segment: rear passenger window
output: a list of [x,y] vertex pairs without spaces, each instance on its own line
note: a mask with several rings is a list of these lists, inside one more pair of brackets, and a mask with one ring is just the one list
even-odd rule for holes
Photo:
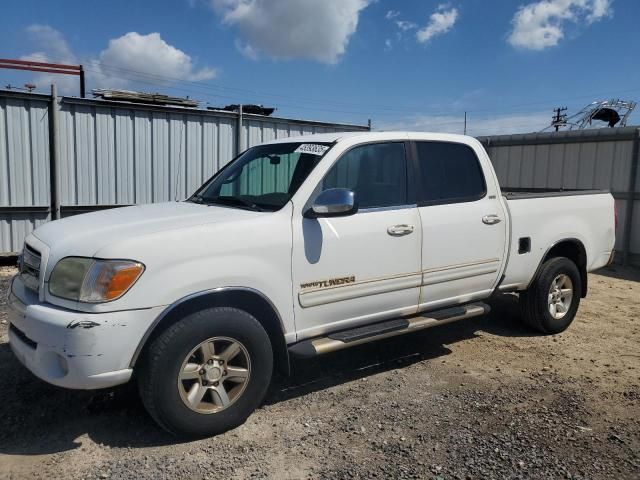
[[380,143],[356,147],[344,154],[333,166],[327,174],[322,185],[323,190],[334,188],[346,188],[354,191],[359,208],[369,208],[407,205],[407,163],[403,143]]
[[455,143],[437,142],[416,142],[416,147],[420,170],[421,183],[419,187],[421,203],[432,204],[452,203],[472,201],[482,198],[486,192],[486,186],[483,174],[476,154],[469,146]]

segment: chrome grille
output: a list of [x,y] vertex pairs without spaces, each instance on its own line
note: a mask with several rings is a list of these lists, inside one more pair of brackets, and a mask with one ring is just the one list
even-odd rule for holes
[[41,260],[41,254],[26,244],[25,245],[20,260],[20,276],[25,286],[37,292],[39,289],[39,283]]

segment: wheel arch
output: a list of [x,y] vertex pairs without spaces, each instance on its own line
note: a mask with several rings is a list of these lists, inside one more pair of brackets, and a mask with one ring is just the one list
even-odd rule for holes
[[573,261],[576,265],[580,274],[581,280],[581,298],[586,297],[588,288],[587,261],[587,254],[584,245],[579,239],[573,238],[567,238],[555,242],[548,248],[545,254],[542,258],[532,278],[530,284],[537,277],[544,263],[551,258],[558,257],[565,257]]
[[173,303],[162,312],[145,333],[134,353],[130,365],[133,368],[149,344],[167,328],[186,316],[190,314],[207,308],[222,307],[231,307],[245,311],[253,316],[262,324],[270,339],[274,355],[274,366],[285,375],[289,375],[290,371],[289,357],[284,334],[284,327],[280,316],[275,306],[266,296],[257,290],[245,287],[223,287],[215,289],[199,292],[183,298]]

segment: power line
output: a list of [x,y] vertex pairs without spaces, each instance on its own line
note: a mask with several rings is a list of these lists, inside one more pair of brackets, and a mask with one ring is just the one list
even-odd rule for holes
[[[189,84],[203,88],[210,88],[235,91],[241,93],[248,93],[265,97],[269,97],[282,98],[295,101],[298,100],[306,103],[319,103],[323,105],[344,106],[358,107],[368,109],[364,112],[360,112],[350,111],[346,113],[366,113],[372,109],[396,111],[406,116],[407,110],[418,109],[422,112],[440,115],[445,115],[455,113],[462,113],[466,110],[452,110],[438,113],[425,111],[425,109],[415,105],[399,105],[393,106],[374,104],[362,103],[336,102],[333,100],[319,99],[261,92],[256,90],[228,87],[216,83],[208,82],[191,81],[179,78],[147,73],[125,68],[108,65],[98,62],[93,62],[108,69],[114,69],[133,73],[139,75],[158,78],[162,80]],[[594,93],[571,97],[566,97],[560,100],[547,100],[508,105],[499,110],[483,109],[467,109],[466,112],[481,113],[492,113],[503,112],[510,108],[517,108],[526,106],[543,105],[563,100],[576,100],[601,96],[605,95],[610,97],[611,91],[604,93]],[[622,93],[627,93],[640,91],[640,88],[633,88],[624,90],[617,90],[616,95]]]
[[[131,76],[123,75],[115,78],[137,81],[135,82],[156,86],[162,86],[187,93],[212,97],[242,101],[246,102],[246,97],[241,97],[234,95],[227,95],[215,94],[205,91],[195,90],[192,88],[187,88],[176,86],[168,86],[162,83],[145,80],[141,80]],[[300,109],[357,115],[368,115],[372,112],[371,108],[365,111],[341,110],[311,106],[304,104],[277,103],[279,107],[286,107]],[[407,116],[407,111],[401,112],[377,112],[376,115],[382,117],[399,117],[403,118]],[[449,117],[453,115],[449,113],[438,113],[426,112],[430,115],[436,116]],[[102,71],[89,68],[84,68],[88,71],[96,73],[102,73]],[[422,112],[420,114],[426,114]]]
[[[455,115],[450,113],[430,114],[421,113],[413,117],[427,117],[432,116],[434,121],[431,125],[424,125],[433,130],[442,130],[444,126],[445,130],[449,131],[460,128],[464,129],[464,118],[456,119],[450,119]],[[170,88],[190,93],[203,94],[210,97],[231,98],[226,95],[221,95],[175,86]],[[282,105],[297,108],[302,108],[310,110],[317,110],[333,112],[355,114],[360,112],[350,112],[338,110],[318,108],[306,105],[291,105],[286,104]],[[472,126],[469,128],[476,135],[494,130],[491,126],[482,126],[478,127]],[[132,79],[141,83],[157,86],[159,85],[166,86],[164,83],[154,82],[137,79],[134,77],[124,75],[116,78],[128,79]],[[372,115],[381,118],[399,116],[406,119],[408,113],[396,114],[387,112],[383,113],[377,112]],[[525,127],[530,127],[531,122],[521,123],[516,123],[512,122],[508,125],[512,128]],[[497,120],[487,116],[484,116],[475,121],[479,123],[486,121]],[[101,71],[88,68],[85,70],[97,73],[102,73]],[[438,120],[438,116],[452,120],[445,121]],[[400,125],[402,129],[407,127],[404,125]],[[394,127],[393,123],[388,127]],[[197,84],[195,88],[200,87]],[[522,112],[526,114],[531,112]],[[450,129],[445,127],[453,127]]]
[[[307,104],[278,103],[278,106],[298,109],[355,115],[363,115],[374,116],[380,118],[392,118],[423,117],[427,116],[449,118],[455,116],[455,112],[433,112],[425,111],[409,112],[405,110],[397,112],[383,112],[368,108],[364,111],[346,110],[341,109],[317,107]],[[195,83],[195,87],[189,89],[177,86],[167,86],[177,90],[192,94],[227,99],[231,99],[242,102],[246,102],[248,98],[229,94],[222,95],[218,93],[210,93],[206,87],[195,82],[188,83]],[[134,76],[126,75],[122,75],[116,78],[123,78],[146,84],[161,86],[166,86],[166,84],[155,81],[142,80]],[[512,112],[505,110],[495,110],[494,113],[516,115],[520,114],[525,115],[530,115],[532,111]],[[491,111],[478,109],[471,112],[476,113],[485,113],[485,115]],[[459,119],[448,123],[452,124],[460,122]],[[98,70],[87,69],[99,73],[104,73]],[[532,102],[532,104],[541,103],[550,103],[548,102]]]
[[[278,102],[278,107],[334,113],[355,116],[365,116],[382,119],[389,118],[406,118],[433,117],[450,118],[460,114],[461,120],[443,121],[437,125],[456,125],[463,122],[462,116],[464,112],[477,114],[482,113],[486,115],[492,113],[500,115],[530,115],[531,111],[514,112],[508,109],[513,108],[553,103],[549,101],[539,101],[508,105],[498,110],[484,109],[468,109],[464,111],[451,110],[444,112],[430,111],[417,105],[392,107],[383,105],[327,101],[316,99],[304,99],[300,97],[266,93],[253,90],[226,86],[211,82],[197,81],[150,73],[127,68],[110,65],[90,59],[89,63],[96,68],[85,67],[85,69],[98,75],[108,76],[118,79],[122,79],[144,84],[163,87],[194,95],[227,100],[232,100],[242,103],[248,103],[246,94],[269,96],[303,102],[301,103],[286,103]],[[325,105],[332,106],[352,106],[363,110],[349,110],[337,108],[326,108]],[[563,99],[565,100],[591,98],[599,94],[592,94]],[[640,87],[635,89],[618,90],[617,93],[640,91]],[[120,71],[115,75],[105,70]],[[261,103],[262,99],[254,97],[257,103]],[[319,103],[323,106],[314,106],[309,103]],[[227,93],[223,90],[228,90],[236,93]],[[483,119],[490,120],[490,116]],[[472,126],[468,127],[473,130]]]
[[[118,78],[125,78],[142,83],[148,83],[169,88],[176,88],[169,83],[176,83],[185,84],[206,90],[216,91],[216,95],[208,94],[222,98],[233,98],[246,100],[246,96],[242,97],[228,94],[221,94],[220,90],[227,90],[238,93],[256,95],[263,98],[267,97],[280,98],[293,101],[302,101],[304,105],[287,105],[295,108],[308,107],[309,103],[342,107],[353,107],[366,109],[362,111],[325,109],[321,110],[339,113],[360,114],[366,115],[373,109],[394,111],[406,116],[407,112],[417,109],[420,113],[443,116],[455,114],[461,114],[465,111],[476,113],[506,113],[509,109],[537,105],[543,105],[560,101],[575,100],[612,95],[611,91],[587,94],[560,99],[539,101],[507,105],[498,110],[486,109],[473,109],[457,110],[453,109],[446,112],[437,112],[429,111],[423,107],[415,105],[397,105],[393,106],[376,104],[362,103],[338,102],[334,100],[305,97],[299,97],[236,87],[231,87],[215,82],[196,81],[177,77],[155,74],[118,66],[111,65],[95,60],[88,60],[88,63],[111,70],[115,70],[152,79],[157,79],[157,82],[145,82],[137,78],[123,75],[119,77],[115,75],[110,76]],[[629,89],[616,90],[614,95],[640,91],[640,87]],[[99,74],[105,74],[104,70],[91,70]],[[206,92],[198,92],[203,96]]]

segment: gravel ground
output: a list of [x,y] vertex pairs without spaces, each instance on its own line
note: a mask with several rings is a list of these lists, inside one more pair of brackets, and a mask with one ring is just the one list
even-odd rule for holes
[[[37,380],[14,359],[7,342],[6,307],[0,304],[0,478],[275,478],[351,479],[355,478],[512,479],[606,479],[640,479],[640,271],[617,268],[590,275],[590,296],[582,303],[577,319],[567,332],[553,337],[538,336],[519,325],[516,298],[508,294],[492,300],[492,315],[332,354],[321,359],[296,363],[293,379],[276,379],[264,404],[242,427],[212,439],[182,443],[161,432],[147,416],[131,386],[100,392],[67,392]],[[13,268],[0,268],[0,302]]]

